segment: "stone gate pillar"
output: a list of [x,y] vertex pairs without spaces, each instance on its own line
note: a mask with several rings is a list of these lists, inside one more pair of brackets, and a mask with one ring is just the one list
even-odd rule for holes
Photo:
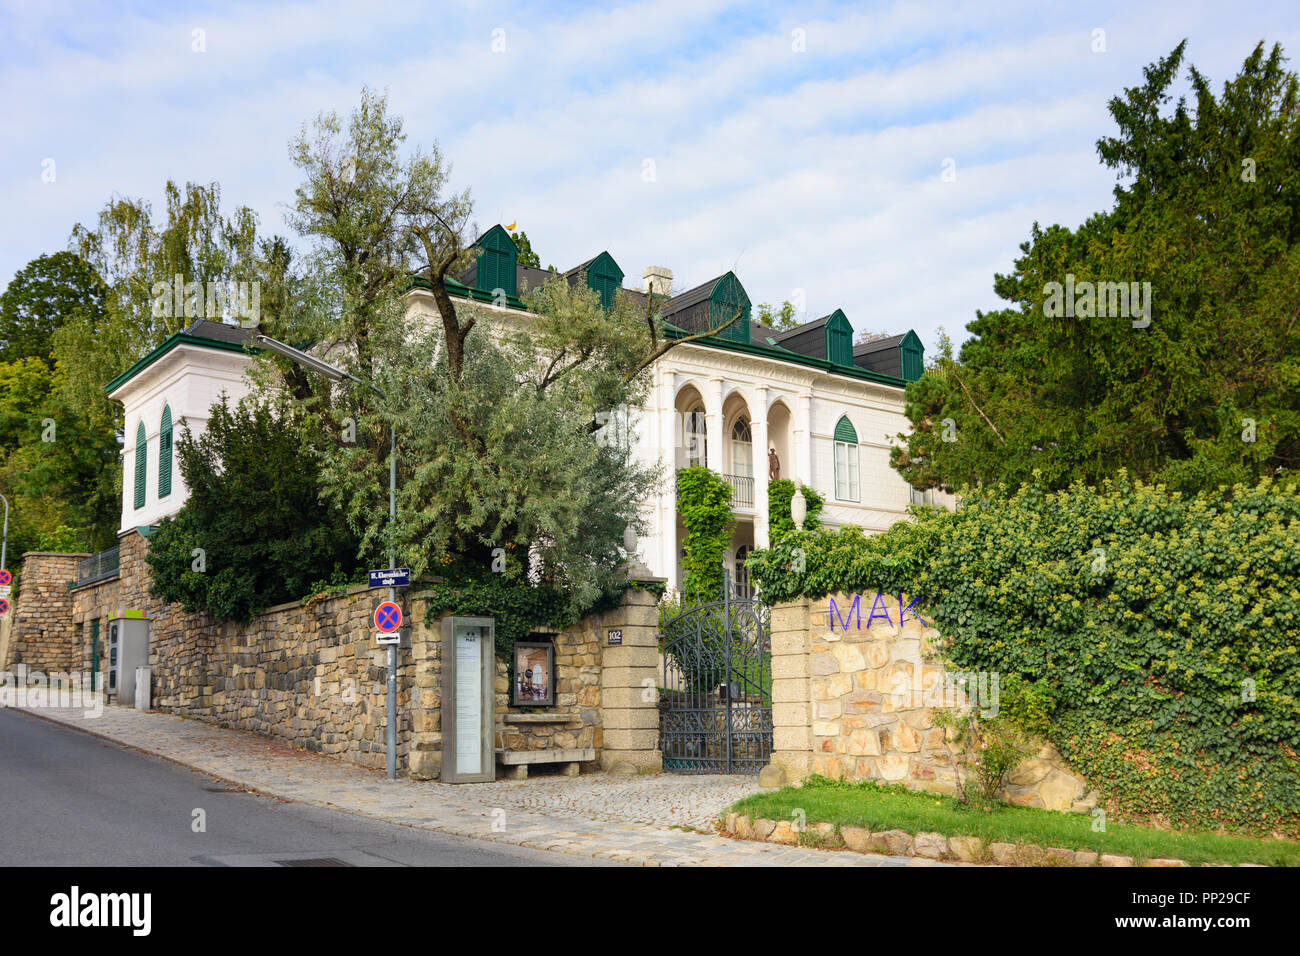
[[778,604],[771,611],[773,748],[770,765],[760,777],[760,783],[765,786],[796,782],[810,773],[812,752],[810,674],[811,645],[810,628],[811,603],[806,597],[793,602]]
[[[658,748],[659,722],[658,700],[659,664],[657,598],[652,592],[638,588],[626,592],[621,607],[602,616],[599,634],[602,645],[600,711],[603,742],[599,752],[602,769],[620,772],[658,772],[662,770],[662,754]],[[610,630],[622,633],[614,635],[617,643],[610,644]]]

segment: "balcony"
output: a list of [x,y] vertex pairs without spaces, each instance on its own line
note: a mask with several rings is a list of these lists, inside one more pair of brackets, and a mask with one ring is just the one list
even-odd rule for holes
[[120,546],[116,546],[82,560],[79,563],[75,587],[80,587],[100,581],[118,574],[120,566]]
[[724,474],[724,479],[732,486],[731,508],[754,508],[754,478],[749,476],[743,476]]

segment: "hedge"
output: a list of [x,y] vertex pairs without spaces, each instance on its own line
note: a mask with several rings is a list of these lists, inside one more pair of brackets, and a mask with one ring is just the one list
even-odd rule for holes
[[1124,816],[1151,814],[1173,825],[1300,836],[1300,663],[1300,499],[1295,484],[1239,486],[1191,497],[1135,482],[1123,474],[1095,489],[1076,485],[1054,494],[1033,483],[1011,496],[1002,487],[966,492],[959,512],[916,508],[916,518],[869,539],[858,529],[794,533],[748,561],[752,576],[771,602],[873,590],[914,595],[944,636],[945,655],[960,668],[1046,679],[1052,694],[1052,740]]

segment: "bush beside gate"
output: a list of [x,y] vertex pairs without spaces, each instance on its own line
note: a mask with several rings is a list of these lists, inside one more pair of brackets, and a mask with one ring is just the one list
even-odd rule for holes
[[1030,484],[1014,494],[992,487],[966,494],[961,510],[918,509],[917,518],[869,539],[858,529],[793,533],[750,559],[749,568],[768,602],[874,590],[920,596],[924,613],[942,633],[946,657],[962,669],[1043,678],[1051,694],[1051,741],[1101,790],[1112,810],[1128,815],[1151,815],[1178,827],[1209,827],[1300,836],[1300,500],[1296,486],[1266,482],[1187,497],[1121,476],[1096,489],[1075,486],[1055,494]]

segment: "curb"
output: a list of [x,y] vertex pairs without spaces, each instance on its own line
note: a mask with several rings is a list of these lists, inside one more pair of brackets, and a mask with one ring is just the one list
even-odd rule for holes
[[[970,836],[947,837],[939,833],[910,834],[902,830],[871,831],[855,826],[840,826],[827,822],[809,824],[801,831],[790,821],[764,818],[752,819],[746,815],[730,812],[724,815],[719,833],[730,838],[867,853],[917,857],[935,860],[1008,866],[1137,867],[1171,868],[1192,866],[1182,859],[1164,858],[1140,860],[1127,856],[1056,847],[1046,848],[1032,844],[986,843],[982,838]],[[1234,864],[1202,863],[1201,867],[1230,867]],[[1242,863],[1235,866],[1254,867],[1262,864]]]

